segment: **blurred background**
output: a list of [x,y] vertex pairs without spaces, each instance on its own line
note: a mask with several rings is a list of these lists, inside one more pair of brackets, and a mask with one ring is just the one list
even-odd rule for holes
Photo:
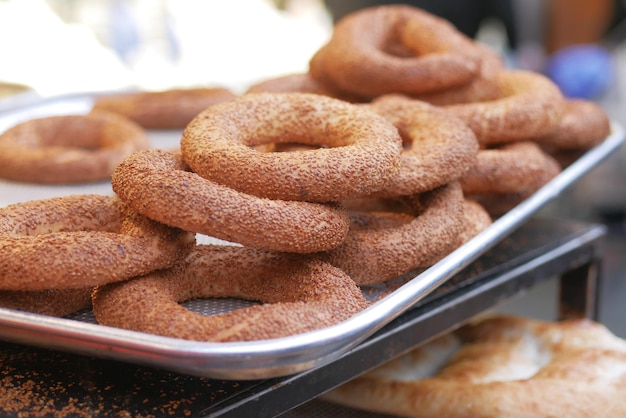
[[[334,22],[353,10],[385,2],[343,0],[230,0],[226,1],[186,0],[0,0],[0,82],[15,96],[9,87],[40,97],[76,92],[90,92],[134,88],[158,90],[174,87],[223,86],[241,93],[254,82],[289,73],[307,71],[309,58],[331,35]],[[623,0],[423,0],[409,2],[448,19],[465,33],[501,53],[509,66],[541,72],[553,79],[568,96],[597,101],[615,122],[626,125],[625,99],[626,91],[626,29]],[[606,287],[603,291],[601,321],[615,332],[626,337],[626,310],[620,303],[626,296],[626,247],[625,224],[626,200],[626,151],[622,148],[544,210],[548,215],[605,223],[608,229],[605,263]],[[520,308],[537,315],[551,315],[555,289],[545,285],[511,305],[511,309]]]
[[44,95],[73,91],[102,90],[131,86],[149,89],[162,89],[174,86],[190,86],[216,84],[239,90],[253,82],[280,73],[304,70],[312,53],[328,38],[332,23],[324,8],[315,0],[300,0],[281,5],[262,0],[207,1],[199,0],[88,0],[0,0],[0,50],[4,54],[0,68],[0,80],[28,84]]
[[[0,49],[3,53],[0,80],[26,84],[46,95],[71,91],[102,90],[135,86],[148,89],[158,89],[176,86],[220,84],[237,90],[268,77],[307,69],[309,57],[330,37],[333,23],[348,13],[363,7],[393,3],[393,1],[353,0],[239,0],[219,1],[186,0],[0,0]],[[469,36],[485,43],[502,53],[512,66],[550,73],[568,93],[596,99],[603,95],[616,80],[609,55],[617,54],[626,32],[623,0],[413,0],[408,3],[444,17]]]

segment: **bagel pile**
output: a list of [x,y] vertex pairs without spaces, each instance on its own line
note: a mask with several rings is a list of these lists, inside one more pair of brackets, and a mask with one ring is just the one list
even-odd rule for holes
[[[412,6],[379,6],[356,12],[337,23],[331,39],[311,58],[309,71],[260,82],[238,96],[224,89],[175,90],[152,94],[139,93],[96,99],[90,115],[112,115],[140,129],[181,129],[180,146],[175,149],[140,148],[118,160],[109,174],[114,197],[77,195],[0,207],[0,293],[0,305],[60,316],[91,306],[99,324],[167,336],[205,341],[241,341],[282,337],[325,327],[346,319],[368,306],[363,289],[428,268],[490,225],[494,217],[500,216],[557,175],[573,154],[585,152],[610,133],[607,115],[593,103],[565,99],[554,84],[540,74],[505,69],[498,55],[468,38],[445,21]],[[179,303],[196,298],[236,298],[250,301],[250,305],[234,312],[208,316],[190,312]],[[21,147],[47,156],[49,142],[22,138]],[[55,302],[67,297],[68,292],[79,292],[77,306]],[[200,237],[220,241],[206,244]],[[0,152],[6,136],[1,134]]]
[[[590,101],[565,97],[551,80],[539,73],[505,68],[502,56],[463,35],[447,21],[420,9],[407,5],[384,5],[359,10],[344,17],[336,23],[331,39],[312,57],[308,73],[292,74],[261,82],[249,88],[248,92],[304,91],[327,95],[356,103],[372,103],[390,96],[401,96],[407,101],[425,102],[446,110],[463,120],[473,131],[480,145],[477,161],[461,180],[466,197],[478,202],[494,217],[499,217],[524,200],[558,174],[561,170],[608,136],[611,130],[609,118],[602,108]],[[514,165],[506,164],[514,160]]]
[[327,401],[358,409],[404,417],[434,418],[481,417],[563,417],[590,418],[599,416],[620,417],[626,415],[626,399],[623,395],[626,385],[626,341],[614,335],[603,325],[590,320],[543,321],[514,316],[498,315],[479,319],[453,332],[439,337],[321,396]]

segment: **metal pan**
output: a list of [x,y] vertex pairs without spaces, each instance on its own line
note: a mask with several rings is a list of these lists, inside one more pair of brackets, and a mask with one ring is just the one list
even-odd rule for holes
[[[292,374],[326,364],[338,358],[415,304],[479,257],[520,226],[545,205],[554,199],[621,146],[624,139],[624,129],[614,122],[611,134],[600,144],[586,153],[541,189],[497,220],[487,229],[431,267],[422,272],[399,288],[348,320],[327,328],[279,339],[245,342],[218,343],[189,341],[146,334],[103,326],[84,318],[57,318],[0,308],[0,337],[9,341],[158,367],[188,374],[219,379],[247,380],[269,378]],[[62,97],[0,114],[0,131],[17,122],[29,118],[53,114],[80,113],[90,110],[93,98],[88,94]],[[0,206],[18,201],[75,193],[90,192],[112,194],[109,183],[86,186],[58,187],[31,187],[0,181]],[[180,132],[151,133],[155,146],[179,141]]]

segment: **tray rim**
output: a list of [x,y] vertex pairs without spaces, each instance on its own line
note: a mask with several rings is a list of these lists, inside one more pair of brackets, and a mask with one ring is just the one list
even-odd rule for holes
[[[508,235],[621,146],[624,141],[624,131],[621,125],[612,121],[610,134],[604,141],[587,152],[534,194],[498,219],[489,227],[431,267],[423,271],[401,287],[347,320],[329,327],[297,335],[269,340],[219,343],[191,341],[136,332],[65,318],[59,318],[8,309],[0,307],[0,338],[8,341],[162,368],[196,376],[232,380],[255,380],[290,375],[328,363],[338,358],[407,310]],[[74,98],[85,100],[85,95],[73,95],[58,98],[62,100]]]

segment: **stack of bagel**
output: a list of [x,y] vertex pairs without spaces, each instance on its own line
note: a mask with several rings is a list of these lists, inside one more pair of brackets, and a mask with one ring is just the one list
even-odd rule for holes
[[476,162],[460,179],[465,195],[480,203],[495,217],[500,216],[525,199],[559,173],[561,169],[607,137],[611,130],[609,118],[601,107],[588,100],[564,97],[556,84],[542,74],[530,71],[506,68],[501,56],[485,46],[467,38],[446,20],[409,5],[387,5],[363,9],[349,14],[336,23],[331,39],[312,57],[308,73],[292,74],[261,82],[249,88],[248,92],[273,91],[307,91],[330,96],[357,103],[368,103],[399,96],[406,102],[424,102],[445,110],[463,120],[474,132],[480,147]]
[[[91,123],[95,116],[114,115],[136,129],[181,129],[180,146],[173,149],[141,149],[119,156],[108,173],[115,197],[79,195],[9,205],[0,210],[0,305],[60,316],[91,307],[100,324],[167,336],[206,341],[235,341],[274,338],[309,331],[343,321],[368,306],[361,287],[384,282],[427,268],[489,226],[491,222],[555,177],[569,160],[561,156],[582,153],[603,140],[611,132],[607,115],[594,103],[564,98],[552,81],[537,73],[505,69],[499,56],[460,33],[447,22],[412,6],[396,5],[364,9],[338,21],[331,39],[311,59],[309,72],[263,81],[239,96],[224,89],[182,90],[96,99],[92,112],[80,117]],[[19,135],[0,135],[0,154],[16,156],[56,148],[58,170],[63,170],[63,144],[47,132],[28,137],[29,128],[46,122],[40,119],[26,122]],[[230,297],[251,300],[251,307],[206,317],[179,305],[190,298]],[[67,292],[82,292],[79,307],[52,303],[53,295],[67,296]],[[219,243],[200,243],[200,235],[216,239]],[[90,141],[92,147],[106,147],[105,142]]]

